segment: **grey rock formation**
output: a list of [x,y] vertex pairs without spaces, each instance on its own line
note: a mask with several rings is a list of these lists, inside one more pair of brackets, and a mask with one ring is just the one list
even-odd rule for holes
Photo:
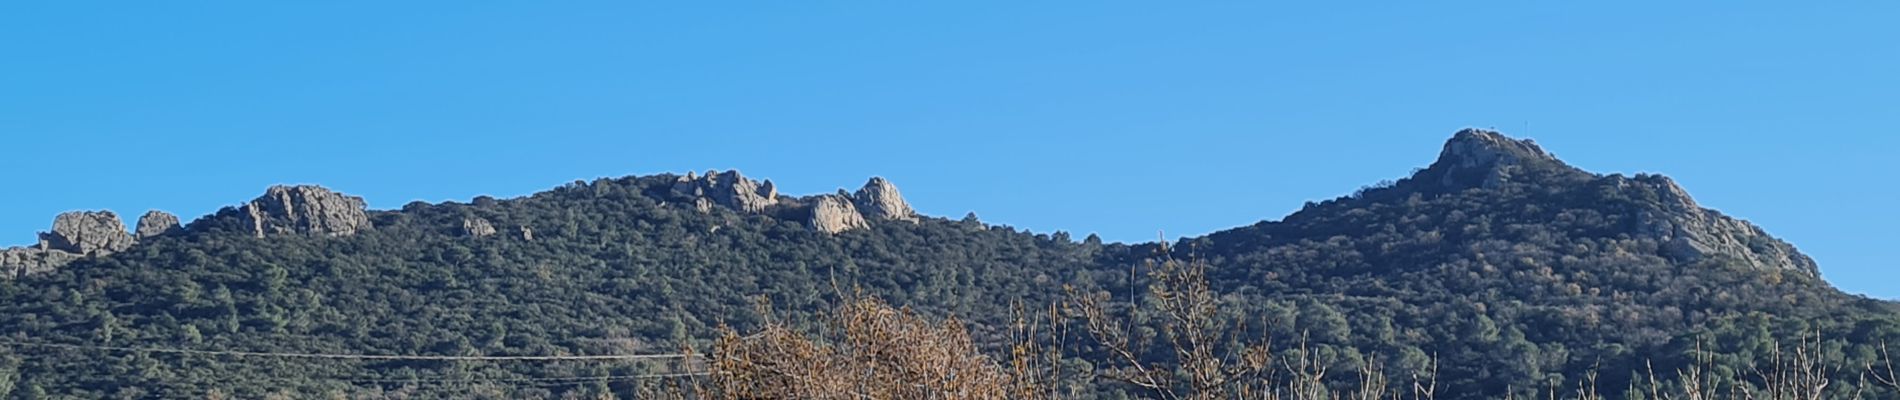
[[293,186],[274,186],[268,189],[266,194],[246,204],[241,211],[257,237],[288,234],[334,236],[347,236],[371,227],[363,199],[334,192],[322,187],[309,185]]
[[917,222],[916,213],[907,203],[894,184],[881,177],[873,177],[852,196],[855,206],[868,218],[874,220],[891,220],[913,222]]
[[[1572,190],[1612,193],[1623,199],[1654,199],[1626,215],[1634,222],[1632,235],[1659,242],[1661,255],[1682,263],[1694,263],[1712,259],[1723,260],[1751,268],[1793,271],[1813,276],[1818,274],[1816,263],[1789,244],[1773,237],[1757,226],[1698,205],[1686,191],[1671,179],[1658,175],[1638,175],[1632,178],[1620,175],[1598,176],[1567,165],[1529,140],[1513,139],[1492,131],[1469,129],[1459,132],[1448,142],[1436,163],[1412,177],[1421,187],[1454,190],[1481,188],[1492,189],[1534,170],[1541,176],[1574,177],[1578,180],[1561,179],[1547,184],[1589,184]],[[1521,181],[1525,183],[1546,184],[1542,182]]]
[[696,199],[704,197],[705,191],[701,184],[701,182],[694,173],[689,172],[686,176],[681,177],[677,179],[670,190],[672,197],[687,200]]
[[524,225],[519,227],[518,232],[522,240],[527,241],[534,241],[534,235],[533,230],[529,227]]
[[121,251],[133,245],[135,240],[131,234],[126,231],[125,226],[116,214],[110,211],[70,212],[60,214],[56,218],[51,232],[41,234],[46,248],[84,255],[103,255]]
[[181,229],[179,220],[177,216],[159,210],[151,210],[141,216],[137,223],[136,232],[136,237],[141,240],[153,237],[174,233]]
[[711,203],[748,213],[760,213],[772,206],[778,204],[778,194],[775,186],[770,181],[760,182],[746,178],[734,169],[723,172],[709,171],[704,175],[697,176],[690,172],[676,181],[671,189],[672,196],[678,200],[693,201],[699,207],[698,199],[708,199]]
[[42,248],[17,247],[0,250],[0,278],[12,278],[51,271],[59,267],[84,257],[75,253]]
[[850,230],[868,228],[868,223],[845,195],[824,195],[816,198],[813,202],[810,218],[808,224],[814,229],[822,232],[834,234]]
[[462,226],[464,235],[475,237],[485,237],[497,233],[497,229],[487,220],[479,217],[464,218]]
[[1662,246],[1663,254],[1679,262],[1692,263],[1715,257],[1719,257],[1756,269],[1792,271],[1818,277],[1818,265],[1790,244],[1773,237],[1761,228],[1748,222],[1727,216],[1715,210],[1700,207],[1671,179],[1657,175],[1639,176],[1633,179],[1618,175],[1604,178],[1618,187],[1628,190],[1646,190],[1656,193],[1660,202],[1660,209],[1639,211],[1636,216],[1638,234],[1657,240]]
[[69,212],[58,215],[50,231],[40,233],[38,243],[31,247],[17,247],[0,250],[0,277],[14,277],[50,271],[87,256],[104,256],[130,248],[136,242],[116,214],[109,211],[91,212]]
[[1529,139],[1512,139],[1494,131],[1475,129],[1466,129],[1458,132],[1445,145],[1437,161],[1418,176],[1425,181],[1450,189],[1483,188],[1495,188],[1525,169],[1542,166],[1571,169]]

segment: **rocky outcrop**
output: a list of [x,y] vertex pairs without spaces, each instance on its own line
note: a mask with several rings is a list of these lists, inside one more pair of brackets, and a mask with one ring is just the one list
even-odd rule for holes
[[534,234],[533,230],[529,227],[524,225],[519,227],[518,234],[523,241],[534,241]]
[[17,247],[0,250],[0,278],[11,278],[47,272],[82,258],[79,254],[39,247]]
[[863,212],[865,217],[872,220],[891,220],[911,222],[917,222],[916,213],[907,203],[894,184],[881,177],[873,177],[851,197],[857,209]]
[[678,178],[671,189],[671,196],[678,200],[691,202],[703,211],[710,212],[701,204],[708,203],[748,213],[762,213],[772,206],[778,204],[778,194],[775,186],[769,181],[760,182],[746,178],[734,169],[722,173],[711,171],[702,176],[697,176],[689,172],[686,176]]
[[1603,178],[1619,189],[1654,193],[1657,208],[1638,211],[1636,215],[1637,233],[1661,243],[1663,255],[1679,262],[1692,263],[1712,258],[1722,258],[1755,269],[1793,271],[1811,276],[1818,276],[1818,265],[1792,245],[1771,236],[1761,228],[1748,222],[1727,216],[1715,210],[1700,207],[1671,179],[1658,175],[1639,175],[1633,179],[1615,175]]
[[115,213],[108,211],[81,211],[63,213],[57,216],[50,231],[40,233],[38,243],[31,247],[17,247],[0,250],[0,276],[14,277],[47,272],[88,256],[103,256],[129,249],[135,242],[134,236],[127,232],[123,223]]
[[485,237],[497,233],[497,229],[487,220],[479,217],[470,217],[463,220],[462,229],[464,235],[474,237]]
[[1437,161],[1426,169],[1416,174],[1413,180],[1451,190],[1458,190],[1474,188],[1496,188],[1529,168],[1559,168],[1565,170],[1574,170],[1560,161],[1529,139],[1512,139],[1494,131],[1475,129],[1466,129],[1458,132],[1444,146]]
[[866,227],[873,221],[892,221],[919,222],[917,215],[893,183],[881,177],[874,177],[854,193],[840,190],[838,194],[793,198],[780,195],[775,184],[769,180],[760,181],[749,179],[734,169],[722,172],[708,171],[702,175],[692,172],[674,178],[670,186],[664,186],[663,197],[668,204],[680,204],[702,213],[711,213],[720,208],[731,209],[742,213],[781,216],[809,215],[808,224],[821,231],[833,233]]
[[867,222],[854,206],[852,201],[842,191],[837,195],[831,195],[819,196],[813,200],[810,219],[808,223],[812,228],[821,232],[834,234],[846,231],[865,228],[869,226]]
[[[62,213],[56,217],[51,230],[40,234],[39,244],[32,247],[20,247],[0,250],[0,276],[17,276],[49,271],[81,258],[109,255],[132,247],[138,240],[181,232],[178,216],[154,210],[141,215],[137,223],[136,235],[127,231],[124,224],[115,213],[108,211]],[[266,194],[240,207],[236,213],[256,236],[295,234],[337,236],[348,235],[370,227],[364,201],[360,198],[339,194],[317,186],[274,186]]]
[[713,178],[711,184],[711,198],[719,204],[750,213],[762,212],[768,207],[777,203],[777,194],[775,185],[768,181],[761,183],[743,177],[735,170],[724,173],[709,176]]
[[153,237],[175,233],[181,229],[179,217],[159,210],[150,210],[139,218],[135,231],[137,239],[141,240]]
[[[1512,139],[1494,131],[1467,129],[1457,133],[1446,144],[1437,161],[1411,178],[1417,189],[1437,190],[1495,189],[1510,182],[1542,186],[1549,193],[1577,193],[1583,196],[1611,196],[1602,198],[1586,197],[1584,202],[1635,201],[1636,207],[1624,208],[1633,222],[1630,236],[1657,241],[1661,255],[1681,263],[1695,263],[1711,259],[1731,261],[1750,268],[1794,271],[1809,275],[1819,275],[1816,263],[1789,244],[1771,236],[1757,226],[1702,207],[1675,181],[1660,175],[1638,175],[1632,178],[1619,175],[1598,176],[1567,165],[1528,139]],[[1523,179],[1530,176],[1559,179],[1549,180]],[[1550,185],[1579,185],[1574,187]]]
[[69,212],[60,214],[56,218],[51,232],[41,233],[41,239],[47,248],[83,255],[102,255],[121,251],[132,246],[135,240],[126,230],[123,223],[116,214],[110,211],[98,211],[96,212]]
[[266,194],[244,205],[240,211],[255,237],[290,234],[329,236],[347,236],[371,227],[364,200],[358,197],[343,195],[318,186],[308,185],[293,186],[274,186],[268,189]]

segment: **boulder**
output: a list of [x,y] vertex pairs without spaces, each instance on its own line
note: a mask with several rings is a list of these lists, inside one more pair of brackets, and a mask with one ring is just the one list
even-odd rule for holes
[[813,202],[810,219],[808,223],[813,229],[827,233],[834,234],[850,230],[867,228],[868,224],[849,199],[842,195],[827,195],[819,196]]
[[115,213],[108,211],[86,212],[65,212],[57,216],[51,231],[41,234],[46,248],[84,255],[103,255],[125,250],[133,245],[135,240]]
[[174,233],[181,229],[179,217],[159,210],[151,210],[140,217],[135,230],[137,238],[141,240],[148,238]]
[[464,235],[475,237],[485,237],[497,233],[497,229],[487,220],[479,217],[470,217],[463,220],[462,228]]
[[872,220],[890,220],[911,222],[916,223],[917,219],[915,211],[910,207],[894,184],[881,177],[873,177],[865,185],[851,196],[855,205],[868,218]]

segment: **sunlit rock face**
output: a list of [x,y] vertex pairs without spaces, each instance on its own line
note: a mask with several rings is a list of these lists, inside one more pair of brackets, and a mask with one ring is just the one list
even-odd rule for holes
[[241,211],[253,234],[258,237],[288,234],[326,236],[347,236],[371,227],[366,210],[366,204],[362,198],[337,193],[322,187],[310,185],[274,186],[268,189],[266,194],[244,205]]

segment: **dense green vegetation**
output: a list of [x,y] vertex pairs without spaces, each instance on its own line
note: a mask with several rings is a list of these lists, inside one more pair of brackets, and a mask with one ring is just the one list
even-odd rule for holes
[[1586,371],[1599,371],[1603,390],[1619,392],[1654,366],[1663,375],[1688,365],[1697,346],[1719,352],[1724,373],[1753,373],[1752,368],[1769,363],[1772,350],[1818,334],[1826,340],[1845,382],[1871,361],[1879,343],[1900,343],[1900,323],[1891,304],[1843,294],[1801,271],[1755,269],[1718,256],[1686,265],[1659,255],[1660,243],[1630,233],[1631,218],[1644,211],[1658,212],[1657,193],[1645,186],[1603,191],[1608,179],[1556,170],[1498,187],[1432,194],[1424,182],[1409,180],[1310,207],[1287,218],[1190,240],[1184,248],[1211,260],[1217,286],[1244,299],[1236,302],[1248,317],[1282,322],[1269,332],[1281,344],[1304,336],[1324,349],[1336,349],[1344,362],[1334,370],[1351,370],[1363,353],[1399,362],[1398,370],[1417,370],[1431,353],[1438,355],[1445,392],[1474,397],[1533,396],[1547,386],[1574,387]]
[[[816,232],[789,216],[744,214],[720,207],[709,213],[659,200],[674,177],[664,175],[578,182],[520,199],[420,205],[371,213],[375,228],[347,237],[251,237],[231,210],[194,221],[184,233],[147,240],[128,251],[72,264],[52,273],[0,283],[0,369],[0,391],[13,398],[261,397],[274,393],[435,398],[632,396],[641,379],[561,380],[672,371],[673,366],[655,361],[550,361],[356,360],[161,353],[31,345],[48,344],[288,353],[431,355],[541,355],[670,353],[684,346],[705,346],[721,323],[745,331],[762,322],[755,295],[770,299],[774,318],[808,322],[852,288],[928,315],[955,315],[967,322],[980,348],[1000,352],[1007,344],[1013,305],[1056,303],[1070,284],[1081,292],[1127,293],[1148,283],[1133,269],[1155,256],[1160,246],[1109,244],[964,220],[928,218],[917,224],[886,222],[836,235]],[[1900,346],[1900,314],[1894,304],[1846,295],[1801,271],[1753,269],[1718,256],[1689,264],[1664,257],[1661,244],[1631,232],[1636,213],[1665,212],[1652,185],[1610,186],[1611,179],[1553,165],[1528,168],[1494,187],[1448,187],[1433,179],[1408,179],[1314,205],[1285,218],[1182,241],[1171,248],[1176,258],[1206,260],[1215,289],[1224,293],[1224,318],[1246,322],[1249,335],[1281,344],[1306,342],[1336,371],[1354,371],[1371,358],[1390,371],[1422,371],[1436,358],[1444,398],[1489,398],[1540,393],[1550,386],[1574,388],[1589,372],[1613,398],[1652,367],[1663,374],[1693,363],[1696,348],[1712,350],[1716,374],[1743,380],[1779,347],[1818,334],[1841,381],[1851,380],[1882,343]],[[462,220],[473,215],[503,227],[532,226],[533,240],[506,233],[481,238],[460,234]],[[1088,369],[1101,355],[1094,343],[1068,337],[1072,368]],[[1103,379],[1072,383],[1104,398],[1139,396],[1142,392]],[[1351,373],[1340,373],[1336,385],[1352,385]]]
[[[193,223],[188,234],[150,240],[127,252],[71,265],[55,273],[1,284],[0,328],[13,341],[279,352],[482,355],[600,354],[672,352],[682,338],[706,338],[721,322],[745,329],[757,320],[751,296],[766,295],[791,318],[828,307],[833,285],[860,286],[932,314],[1007,315],[1009,302],[1053,299],[1052,286],[1091,266],[1100,248],[980,224],[934,220],[918,224],[889,223],[832,237],[786,219],[661,204],[643,192],[666,187],[670,176],[580,182],[524,199],[413,206],[372,215],[377,228],[349,237],[250,237],[229,211]],[[374,363],[98,353],[15,347],[16,395],[40,390],[85,398],[204,393],[214,388],[246,398],[284,387],[299,393],[349,389],[347,379],[598,376],[631,373],[642,366],[623,363]],[[505,234],[479,238],[458,234],[463,216],[484,216],[499,226],[532,226],[533,241]],[[467,396],[459,390],[429,395]]]

